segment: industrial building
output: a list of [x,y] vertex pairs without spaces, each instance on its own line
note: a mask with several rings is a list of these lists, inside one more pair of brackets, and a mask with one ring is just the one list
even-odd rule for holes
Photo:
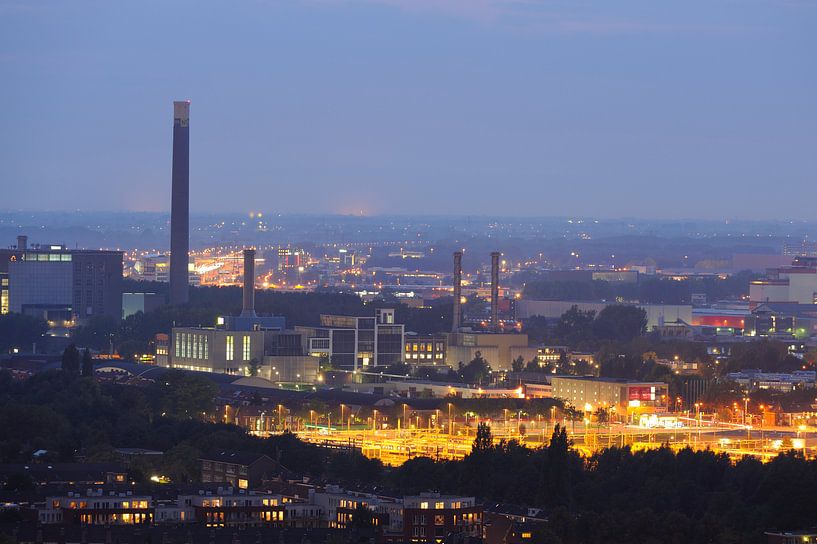
[[817,257],[794,257],[791,266],[769,269],[765,279],[750,281],[750,310],[762,303],[795,303],[805,305],[817,304]]
[[625,414],[630,409],[641,409],[649,411],[666,411],[668,406],[668,384],[660,382],[640,382],[626,379],[570,376],[551,376],[552,397],[562,399],[571,405],[586,411],[594,411],[598,408],[606,407],[613,408],[620,414]]
[[446,363],[456,369],[460,363],[467,364],[479,355],[489,364],[493,370],[504,371],[511,370],[513,361],[520,357],[526,363],[537,358],[538,348],[529,346],[528,335],[522,333],[461,332],[450,334],[446,356]]
[[5,313],[13,312],[42,317],[54,327],[72,326],[76,321],[98,316],[107,316],[119,319],[122,314],[122,286],[123,252],[116,251],[68,249],[63,244],[36,244],[29,247],[26,236],[18,236],[17,246],[7,249],[0,249],[0,312]]
[[244,250],[244,275],[243,308],[240,316],[219,316],[214,327],[173,327],[167,357],[157,357],[157,363],[183,369],[236,375],[257,376],[272,381],[287,382],[314,383],[318,378],[319,360],[306,354],[307,340],[303,332],[286,330],[285,318],[278,316],[260,317],[255,314],[254,292],[255,270],[254,266],[255,250]]
[[478,356],[482,357],[495,370],[510,370],[515,359],[521,356],[525,362],[535,359],[537,355],[536,347],[530,347],[527,334],[509,333],[504,332],[499,322],[498,310],[499,304],[499,264],[500,252],[491,252],[490,322],[488,331],[475,331],[462,326],[461,307],[462,277],[462,251],[453,253],[454,267],[453,276],[454,282],[453,289],[454,301],[452,331],[448,336],[445,363],[454,368],[460,363],[467,364]]
[[[539,300],[518,300],[516,304],[517,319],[525,319],[536,316],[552,319],[557,319],[574,306],[583,311],[595,311],[597,314],[610,304],[606,302]],[[633,305],[644,310],[647,318],[647,330],[651,330],[667,323],[674,323],[680,321],[691,324],[693,320],[692,311],[692,306],[687,304],[635,304]]]

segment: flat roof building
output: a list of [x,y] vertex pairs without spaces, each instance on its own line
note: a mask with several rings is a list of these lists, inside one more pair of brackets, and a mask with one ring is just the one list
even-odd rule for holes
[[562,399],[574,407],[588,411],[594,411],[599,408],[615,408],[623,413],[629,408],[641,408],[651,411],[662,411],[667,409],[668,404],[668,384],[660,382],[641,382],[632,380],[613,378],[566,376],[551,376],[552,397]]
[[18,241],[18,248],[0,249],[0,313],[14,312],[42,317],[51,323],[60,326],[96,316],[105,316],[122,319],[122,288],[123,252],[117,251],[68,249],[62,244],[43,244],[31,246]]

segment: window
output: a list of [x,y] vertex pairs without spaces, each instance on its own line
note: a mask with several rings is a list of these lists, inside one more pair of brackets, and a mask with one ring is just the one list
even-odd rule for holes
[[249,361],[251,352],[251,337],[248,335],[244,335],[242,343],[242,357],[244,361]]
[[435,509],[444,509],[445,507],[444,502],[436,502],[435,507]]
[[420,508],[423,509],[428,509],[429,507],[429,503],[427,502],[421,502],[420,504]]
[[238,487],[241,489],[247,489],[248,487],[248,480],[239,478],[238,481]]
[[234,339],[233,335],[228,335],[226,338],[226,360],[231,362],[234,358]]

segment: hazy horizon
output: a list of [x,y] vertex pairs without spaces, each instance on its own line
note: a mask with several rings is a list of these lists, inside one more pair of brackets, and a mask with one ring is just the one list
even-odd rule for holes
[[105,3],[59,0],[34,4],[0,0],[0,99],[13,106],[0,111],[0,183],[17,210],[168,211],[170,202],[171,101],[191,98],[191,212],[196,213],[280,213],[379,217],[410,216],[711,220],[810,219],[817,167],[817,77],[809,51],[817,50],[817,2],[806,0],[699,1],[660,5],[644,0],[608,4],[595,0],[580,3],[498,0],[282,0],[278,1]]

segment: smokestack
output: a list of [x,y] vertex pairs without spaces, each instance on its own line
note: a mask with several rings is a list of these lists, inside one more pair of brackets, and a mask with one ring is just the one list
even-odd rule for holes
[[27,248],[27,236],[23,235],[18,235],[17,238],[17,249],[20,250],[26,250]]
[[190,101],[174,101],[172,173],[171,232],[170,251],[171,249],[169,278],[170,284],[170,303],[175,305],[188,303],[189,298],[189,274],[188,270],[189,250],[189,115]]
[[452,332],[457,333],[461,326],[461,290],[462,268],[462,251],[453,252],[454,261],[453,294],[454,300],[453,309]]
[[498,317],[498,305],[499,283],[499,262],[500,252],[492,252],[491,255],[491,326],[494,330],[498,330],[499,326]]
[[241,317],[256,317],[255,308],[255,295],[254,291],[255,277],[255,249],[246,249],[243,251],[244,263],[243,296],[243,307]]

